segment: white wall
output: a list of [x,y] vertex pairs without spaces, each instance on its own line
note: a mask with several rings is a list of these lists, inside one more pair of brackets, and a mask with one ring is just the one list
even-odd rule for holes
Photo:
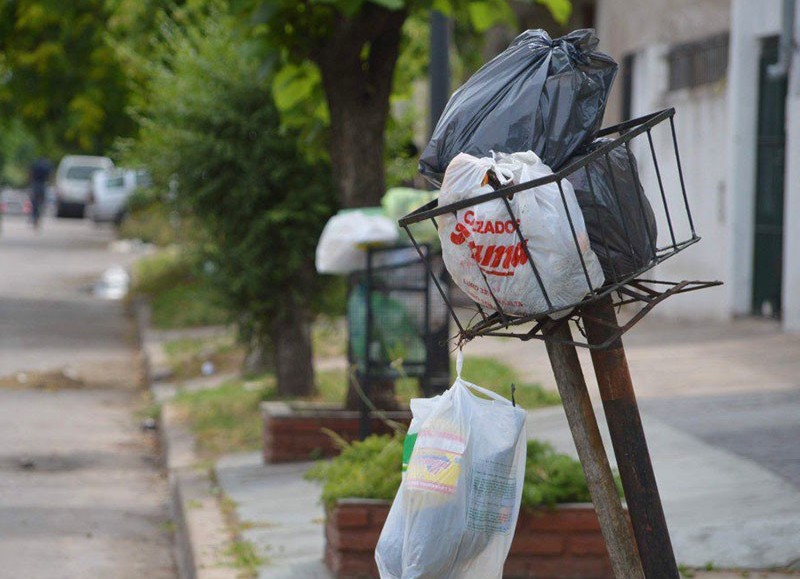
[[[730,0],[597,0],[597,31],[600,42],[600,49],[607,52],[621,63],[625,54],[642,52],[657,44],[663,46],[700,39],[730,29]],[[618,122],[621,108],[621,83],[617,82],[612,92],[605,118],[608,125]]]
[[[726,280],[729,251],[729,205],[727,201],[727,180],[726,145],[729,137],[725,82],[672,92],[666,92],[666,47],[653,47],[637,55],[634,73],[634,115],[674,106],[676,110],[674,122],[687,196],[695,231],[703,239],[659,265],[652,274],[652,278],[667,281],[698,280]],[[654,128],[653,138],[675,239],[680,242],[691,238],[691,229],[683,197],[671,131],[668,122]],[[656,309],[653,315],[672,318],[709,319],[723,319],[729,316],[730,303],[724,288],[714,288],[671,298]],[[660,247],[671,244],[672,240],[648,143],[643,140],[635,150],[640,161],[642,181],[658,219]]]
[[[693,280],[728,280],[730,232],[730,205],[728,201],[727,146],[729,138],[726,82],[672,92],[667,91],[668,70],[666,56],[671,45],[702,39],[730,29],[730,0],[708,0],[701,2],[690,0],[598,0],[598,26],[599,46],[619,61],[627,54],[634,54],[632,112],[635,117],[670,107],[676,107],[675,125],[687,193],[696,231],[703,239],[660,265],[652,274],[653,279],[670,281]],[[669,125],[665,123],[652,133],[677,242],[691,237],[679,180]],[[730,316],[731,302],[727,289],[723,287],[673,297],[657,307],[651,315],[671,318],[722,319]],[[634,150],[639,162],[644,187],[658,220],[660,247],[671,242],[654,167],[646,139],[638,138]],[[621,91],[618,83],[606,114],[606,125],[618,119]]]
[[[787,136],[786,159],[784,229],[784,272],[782,293],[783,297],[783,318],[784,328],[789,331],[800,332],[800,52],[796,50],[792,60],[789,81],[789,93],[787,101]],[[800,2],[797,2],[795,16],[795,43],[800,37]]]

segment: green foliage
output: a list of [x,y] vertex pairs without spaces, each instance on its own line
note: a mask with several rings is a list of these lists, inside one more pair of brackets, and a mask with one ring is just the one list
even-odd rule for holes
[[281,319],[287,302],[309,304],[321,287],[314,276],[312,262],[315,246],[323,225],[335,208],[328,168],[322,163],[309,163],[299,151],[293,134],[280,132],[278,112],[260,68],[259,59],[228,15],[212,11],[211,16],[185,28],[173,28],[168,35],[165,61],[154,67],[149,87],[153,96],[140,112],[141,124],[140,139],[129,148],[128,156],[151,169],[156,185],[164,189],[177,178],[176,206],[191,217],[208,234],[201,250],[209,277],[218,288],[225,305],[249,331],[261,336],[269,332],[269,325]]
[[47,154],[55,159],[62,152],[104,153],[117,136],[130,134],[135,127],[126,109],[129,100],[126,73],[107,41],[105,34],[110,16],[106,0],[76,0],[69,2],[50,0],[10,0],[0,4],[0,117],[7,119],[18,117],[35,136]]
[[152,309],[152,324],[159,329],[178,328],[223,324],[230,321],[230,315],[221,307],[221,299],[216,289],[212,287],[207,278],[198,272],[199,266],[195,257],[175,247],[171,247],[137,261],[133,270],[131,289],[131,296],[144,296],[150,298]]
[[569,456],[555,452],[549,444],[534,440],[529,440],[527,447],[527,456],[522,499],[522,505],[527,508],[545,506],[551,507],[559,503],[582,502],[590,502],[591,498],[580,463],[576,460]]
[[558,24],[565,25],[572,14],[572,4],[570,0],[534,0],[539,4],[544,5],[549,11],[553,17],[553,18]]
[[33,136],[17,116],[4,123],[0,121],[0,185],[8,184],[14,187],[23,187],[28,185],[28,172],[31,165],[37,156],[37,145]]
[[224,453],[259,449],[261,442],[261,434],[262,424],[259,409],[260,403],[265,396],[274,386],[274,379],[269,386],[262,388],[246,388],[241,381],[228,382],[214,389],[180,393],[175,399],[178,409],[186,418],[196,438],[200,450],[204,455],[213,457]]
[[330,461],[319,461],[306,475],[308,479],[322,482],[322,502],[330,507],[339,499],[346,498],[393,499],[401,483],[402,437],[378,436],[373,435],[362,441],[346,444],[339,456]]
[[[332,506],[337,500],[345,498],[366,498],[392,500],[401,483],[402,437],[377,436],[373,435],[361,442],[345,443],[341,455],[329,461],[320,461],[306,474],[307,478],[322,483],[322,499],[325,505]],[[522,496],[522,508],[553,507],[559,503],[590,502],[591,498],[580,463],[569,456],[555,452],[549,444],[530,439],[527,444],[527,455]]]

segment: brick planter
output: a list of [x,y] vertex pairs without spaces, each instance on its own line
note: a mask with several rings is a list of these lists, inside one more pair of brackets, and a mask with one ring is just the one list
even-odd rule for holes
[[[360,414],[356,411],[349,411],[339,407],[318,403],[296,402],[264,402],[261,406],[263,422],[263,455],[265,463],[276,463],[305,461],[316,458],[335,456],[340,452],[334,441],[323,429],[331,430],[347,441],[358,440],[359,422]],[[391,420],[408,426],[412,417],[409,410],[381,413]],[[375,414],[371,423],[371,432],[377,434],[392,434],[392,429]]]
[[[504,569],[504,579],[613,579],[610,563],[595,511],[591,504],[563,504],[552,510],[523,510],[520,514],[514,539]],[[340,579],[375,579],[379,577],[374,560],[374,552],[381,530],[390,508],[389,501],[361,499],[346,499],[338,502],[327,515],[325,560],[327,567]]]

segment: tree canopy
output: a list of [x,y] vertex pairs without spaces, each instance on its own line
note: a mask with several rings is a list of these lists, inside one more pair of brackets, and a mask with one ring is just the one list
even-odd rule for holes
[[135,126],[126,111],[128,100],[128,89],[126,73],[105,38],[109,12],[105,0],[76,0],[69,2],[54,0],[9,0],[0,4],[0,114],[4,119],[19,118],[47,151],[54,153],[66,151],[92,153],[105,152],[117,136],[130,134]]
[[313,269],[314,250],[323,226],[336,207],[326,162],[310,162],[299,152],[296,135],[279,131],[279,115],[267,87],[269,79],[259,76],[260,62],[229,16],[214,12],[194,26],[167,31],[165,60],[153,68],[147,89],[152,96],[136,113],[142,127],[127,156],[151,169],[156,183],[166,190],[168,182],[177,181],[177,205],[193,217],[209,236],[204,248],[212,279],[217,281],[227,306],[247,332],[273,345],[279,392],[284,395],[307,395],[314,384],[308,328],[313,315],[311,305],[320,286]]

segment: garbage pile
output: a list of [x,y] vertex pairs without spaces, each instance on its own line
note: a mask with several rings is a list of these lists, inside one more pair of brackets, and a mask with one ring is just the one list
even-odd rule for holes
[[[399,231],[396,220],[433,199],[436,194],[409,188],[391,188],[383,198],[381,207],[342,210],[328,221],[321,235],[316,252],[316,266],[319,273],[350,276],[350,287],[346,311],[350,359],[362,373],[379,374],[398,362],[405,366],[404,375],[424,375],[430,347],[426,342],[430,335],[447,327],[448,314],[446,303],[432,282],[417,252]],[[438,238],[435,234],[420,241],[432,252],[438,250]],[[449,378],[440,388],[449,385]],[[440,276],[445,268],[441,265]]]
[[[562,180],[522,191],[507,200],[500,198],[461,209],[439,219],[439,234],[446,266],[456,284],[480,306],[518,317],[547,312],[554,318],[569,312],[560,309],[580,301],[584,295],[608,282],[618,282],[647,266],[655,258],[657,230],[654,214],[640,184],[636,160],[629,148],[609,147],[608,156],[600,155]],[[592,30],[578,30],[554,41],[544,30],[530,30],[518,36],[507,49],[475,73],[450,99],[420,160],[420,172],[442,188],[438,206],[477,197],[502,187],[528,182],[567,167],[606,144],[607,140],[596,138],[617,69],[614,59],[596,50],[598,40]]]
[[[518,36],[506,50],[484,66],[453,94],[420,160],[420,172],[441,188],[437,206],[449,209],[437,217],[437,228],[444,264],[453,281],[480,307],[511,316],[564,316],[591,291],[610,283],[618,283],[651,264],[656,255],[657,223],[639,179],[637,162],[629,146],[597,137],[617,68],[615,61],[597,50],[598,40],[592,30],[578,30],[554,41],[543,30],[530,30]],[[376,557],[382,579],[500,579],[513,536],[521,497],[519,465],[525,463],[524,434],[525,413],[500,396],[461,379],[460,375],[449,391],[433,399],[411,401],[413,419],[406,438],[405,475],[379,540]],[[511,195],[491,195],[499,189],[519,185]]]

